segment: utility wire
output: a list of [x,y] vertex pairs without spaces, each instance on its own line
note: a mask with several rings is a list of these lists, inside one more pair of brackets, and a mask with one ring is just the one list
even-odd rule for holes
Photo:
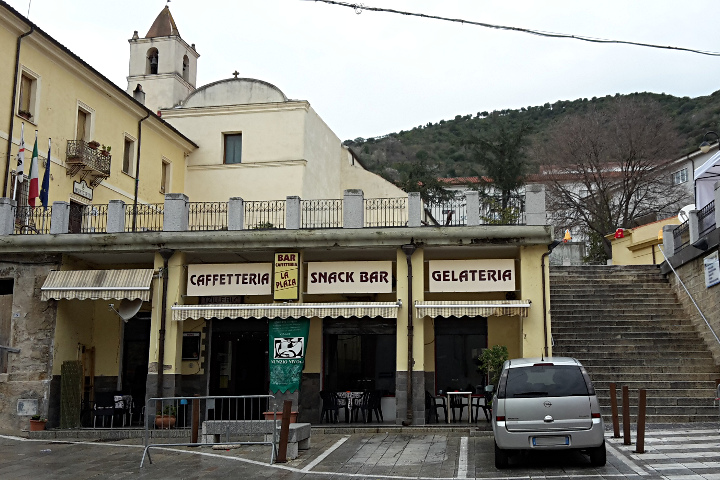
[[720,56],[718,52],[707,51],[681,47],[665,46],[636,42],[617,40],[605,39],[576,35],[541,31],[523,28],[491,24],[460,19],[443,17],[384,8],[373,7],[369,7],[361,3],[353,3],[330,0],[302,0],[305,1],[312,1],[351,8],[355,10],[355,13],[359,14],[363,11],[383,12],[445,21],[472,25],[501,30],[506,30],[524,33],[551,38],[571,39],[594,43],[613,44],[621,44],[660,49],[673,50],[712,56]]

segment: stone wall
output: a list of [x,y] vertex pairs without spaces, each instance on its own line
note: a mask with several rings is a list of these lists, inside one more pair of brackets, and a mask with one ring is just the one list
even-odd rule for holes
[[15,281],[13,287],[10,338],[10,346],[20,349],[20,353],[7,355],[7,374],[0,375],[0,428],[4,431],[17,433],[21,430],[29,427],[28,417],[17,415],[17,404],[19,399],[38,399],[38,414],[48,417],[50,388],[52,376],[53,344],[57,312],[57,302],[53,300],[46,302],[40,301],[40,290],[50,270],[59,269],[60,257],[36,255],[32,258],[9,255],[5,255],[0,263],[0,278],[11,278]]
[[[692,259],[684,259],[685,263],[675,266],[675,270],[687,288],[691,293],[695,301],[717,335],[720,336],[720,284],[706,288],[705,283],[705,274],[703,258],[713,252],[709,251]],[[720,345],[707,326],[693,303],[674,273],[671,271],[667,273],[670,283],[693,323],[713,355],[716,365],[720,365]]]

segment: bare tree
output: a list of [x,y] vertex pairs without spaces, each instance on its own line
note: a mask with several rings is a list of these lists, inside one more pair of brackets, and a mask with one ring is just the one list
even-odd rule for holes
[[545,141],[536,145],[535,153],[545,172],[545,180],[548,184],[549,210],[556,225],[566,228],[579,227],[586,235],[602,239],[605,258],[611,258],[611,243],[603,236],[618,229],[632,227],[634,219],[648,215],[675,211],[685,195],[684,190],[672,188],[670,175],[673,162],[673,156],[678,150],[680,140],[669,119],[657,103],[632,99],[622,99],[603,109],[594,108],[585,113],[561,119],[550,131]]

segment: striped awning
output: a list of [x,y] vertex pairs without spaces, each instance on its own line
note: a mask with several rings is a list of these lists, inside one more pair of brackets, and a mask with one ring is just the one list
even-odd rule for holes
[[428,316],[433,317],[444,317],[481,316],[485,317],[494,316],[515,316],[526,317],[531,304],[530,300],[493,300],[489,301],[415,301],[416,313],[418,317]]
[[132,269],[128,270],[89,270],[51,271],[41,289],[41,299],[45,301],[52,299],[76,299],[80,300],[91,299],[117,300],[128,299],[141,299],[145,301],[150,301],[153,269]]
[[351,302],[344,303],[286,303],[264,304],[192,305],[175,305],[171,307],[173,312],[172,317],[173,321],[182,321],[188,319],[233,318],[250,318],[329,317],[333,318],[342,317],[371,317],[396,318],[400,303],[386,302],[373,302],[369,303]]

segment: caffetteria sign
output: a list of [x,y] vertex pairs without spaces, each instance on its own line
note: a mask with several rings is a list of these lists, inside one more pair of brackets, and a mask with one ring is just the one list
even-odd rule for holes
[[481,292],[512,291],[516,289],[515,263],[514,259],[479,259],[475,260],[429,260],[429,291],[434,292]]
[[188,265],[188,272],[187,295],[194,296],[239,295],[268,295],[272,293],[272,286],[271,281],[272,263],[249,263],[247,264],[208,264]]

